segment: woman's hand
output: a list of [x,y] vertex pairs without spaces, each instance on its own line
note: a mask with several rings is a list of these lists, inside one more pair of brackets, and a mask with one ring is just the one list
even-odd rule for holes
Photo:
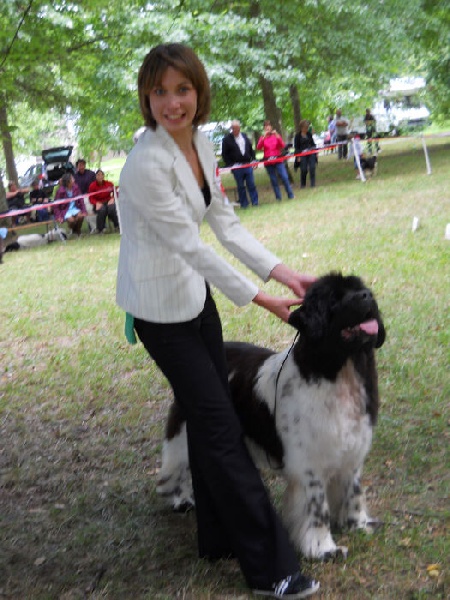
[[291,299],[280,297],[271,296],[260,290],[253,299],[253,302],[271,312],[287,323],[291,313],[290,308],[301,304],[300,299]]
[[294,292],[301,302],[303,301],[306,291],[317,278],[309,275],[299,273],[280,263],[270,272],[270,278],[275,280],[285,285]]

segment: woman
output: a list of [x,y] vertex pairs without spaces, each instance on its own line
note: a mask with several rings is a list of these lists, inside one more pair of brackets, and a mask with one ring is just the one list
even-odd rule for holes
[[[220,192],[213,146],[196,128],[206,121],[210,107],[210,88],[204,67],[192,50],[180,44],[168,44],[154,47],[145,58],[139,72],[138,89],[141,110],[147,127],[128,156],[120,178],[120,208],[122,233],[118,269],[117,302],[134,320],[135,330],[150,355],[170,382],[181,410],[186,414],[190,463],[196,504],[199,555],[210,560],[236,556],[249,586],[263,594],[280,598],[303,598],[315,592],[320,585],[299,573],[297,558],[246,448],[241,428],[230,398],[220,319],[208,283],[213,284],[238,305],[254,302],[287,321],[290,307],[300,302],[314,278],[291,271],[245,230]],[[223,245],[264,279],[273,278],[287,285],[299,298],[291,299],[268,296],[200,240],[199,227],[204,218]]]
[[[61,184],[56,192],[54,202],[64,199],[69,199],[68,203],[57,203],[53,205],[53,211],[55,220],[60,223],[66,222],[73,233],[80,236],[84,218],[87,214],[83,198],[81,196],[81,192],[76,183],[71,173],[65,173],[61,180]],[[75,200],[69,200],[73,198]]]
[[[263,150],[264,159],[266,159],[278,157],[285,146],[283,139],[272,127],[270,121],[264,121],[264,132],[257,144],[257,150]],[[276,200],[281,201],[282,198],[277,175],[279,176],[286,190],[288,198],[292,199],[294,195],[292,188],[290,184],[288,175],[284,161],[280,161],[268,162],[264,164],[267,171],[275,194]]]
[[[305,188],[306,186],[307,175],[309,170],[311,188],[315,186],[315,173],[317,161],[317,157],[316,153],[309,153],[295,158],[295,166],[300,165],[300,184],[301,188]],[[317,148],[310,130],[310,122],[305,119],[299,122],[299,130],[294,139],[294,147],[296,155]]]

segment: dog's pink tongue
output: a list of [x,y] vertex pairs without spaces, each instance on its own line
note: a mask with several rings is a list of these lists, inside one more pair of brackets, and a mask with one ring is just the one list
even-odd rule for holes
[[369,335],[374,335],[378,334],[378,322],[374,319],[372,319],[360,324],[360,329],[362,330]]

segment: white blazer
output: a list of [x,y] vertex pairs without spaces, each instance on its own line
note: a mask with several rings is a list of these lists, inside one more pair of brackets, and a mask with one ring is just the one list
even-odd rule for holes
[[241,306],[250,302],[257,293],[258,287],[233,267],[200,239],[200,225],[204,219],[209,223],[219,241],[238,259],[266,281],[274,267],[282,261],[262,246],[242,225],[220,190],[216,169],[216,162],[212,145],[204,135],[198,132],[194,133],[194,141],[206,180],[211,190],[211,202],[208,208],[190,166],[173,138],[160,126],[154,132],[147,127],[128,156],[121,173],[119,202],[121,226],[121,236],[116,295],[118,305],[135,317],[154,322],[167,323],[182,322],[195,318],[203,308],[206,295],[205,280],[219,289],[236,304]]

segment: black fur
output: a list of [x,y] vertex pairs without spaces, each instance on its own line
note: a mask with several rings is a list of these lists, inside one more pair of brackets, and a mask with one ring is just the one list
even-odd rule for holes
[[[372,424],[376,423],[379,402],[376,367],[373,349],[381,346],[385,340],[385,328],[374,296],[358,276],[344,276],[339,273],[331,273],[322,277],[309,288],[302,305],[291,314],[289,323],[300,332],[300,338],[294,348],[295,361],[303,377],[308,381],[319,381],[323,378],[334,381],[345,363],[350,357],[365,384],[368,399],[367,410],[371,416]],[[342,330],[356,326],[371,319],[378,321],[378,333],[376,337],[367,335],[364,331],[357,331],[348,338],[342,337]]]

